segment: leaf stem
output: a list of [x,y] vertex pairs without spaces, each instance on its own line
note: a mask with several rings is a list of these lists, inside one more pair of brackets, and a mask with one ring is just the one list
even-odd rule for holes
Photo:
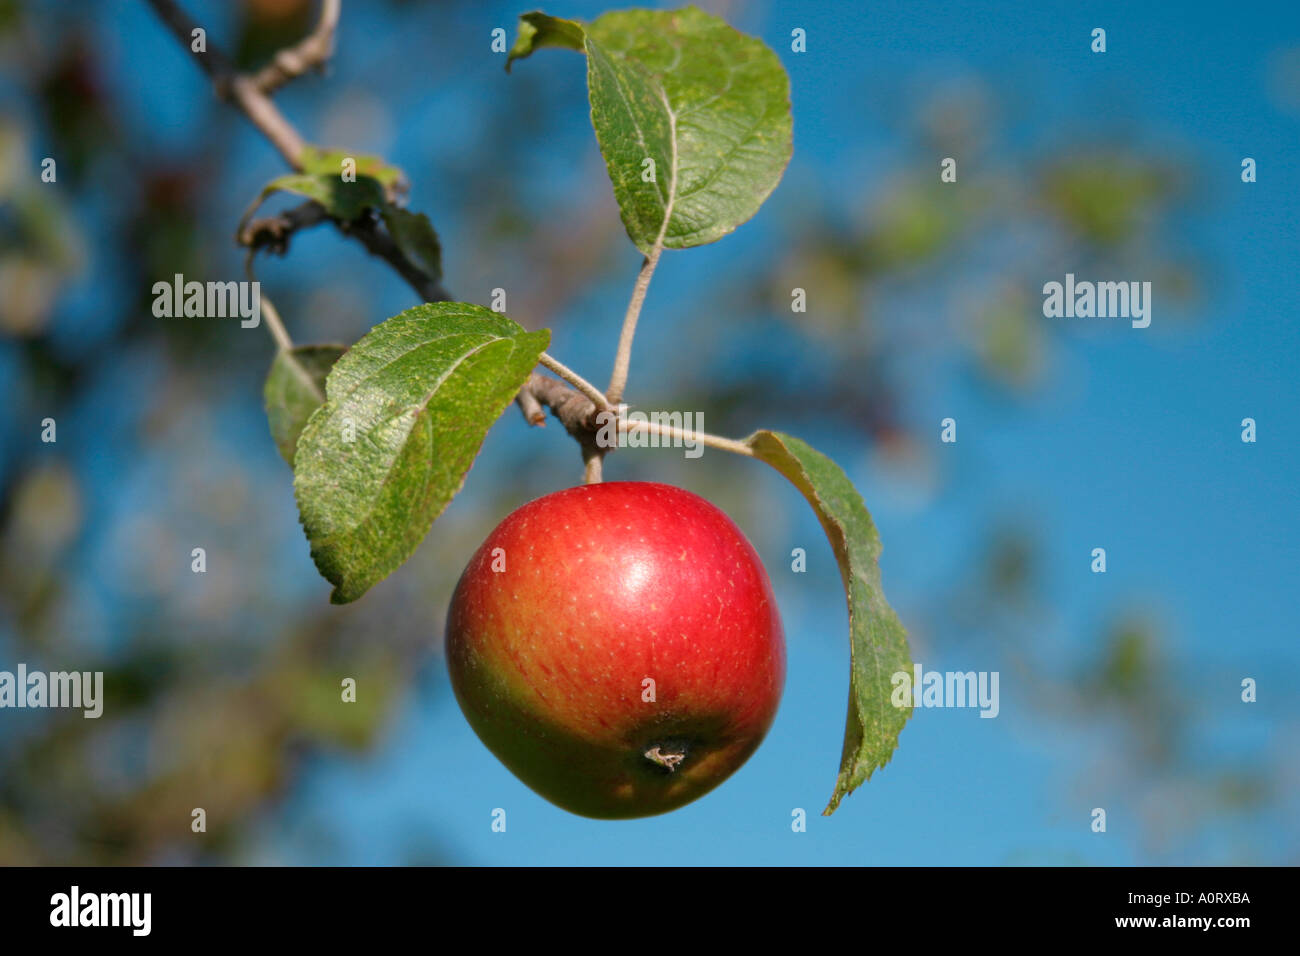
[[[301,172],[305,144],[300,134],[273,102],[269,93],[307,70],[322,66],[332,53],[339,16],[340,0],[323,0],[316,30],[296,46],[275,56],[272,63],[255,75],[239,73],[230,59],[211,43],[205,52],[192,52],[191,41],[196,25],[174,0],[146,0],[157,16],[210,79],[219,97],[234,104],[281,154],[291,168]],[[541,405],[564,411],[560,417],[568,431],[583,442],[588,413],[580,408],[579,393],[599,411],[611,411],[612,404],[595,386],[543,352],[539,362],[578,390],[566,390],[560,383],[535,373],[521,392],[519,404],[530,424],[542,423]],[[388,262],[425,301],[447,301],[451,298],[439,281],[414,264],[387,234],[359,222],[337,225],[343,234],[359,239],[367,250]],[[265,244],[281,252],[293,231],[325,220],[322,210],[309,208],[316,204],[306,204],[270,220],[253,222],[239,240],[249,247],[248,275],[253,280],[251,255]],[[263,297],[263,315],[276,346],[307,381],[310,377],[292,352],[293,343],[272,303]],[[634,289],[634,304],[629,306],[630,323],[625,319],[621,382],[625,382],[632,335],[654,264],[647,264],[638,280],[639,293]],[[601,449],[593,461],[583,446],[588,480],[599,480]],[[669,216],[667,212],[657,245],[661,247]],[[674,152],[673,183],[676,176]]]
[[602,482],[603,462],[603,450],[593,448],[584,448],[584,484],[594,484]]
[[658,234],[639,272],[625,316],[610,382],[606,391],[610,402],[617,403],[622,399],[628,377],[632,345],[637,323],[650,281],[663,250],[666,235],[673,216],[677,190],[679,158],[677,144],[677,115],[662,88],[659,92],[669,124],[669,139],[671,148],[668,189],[664,202],[664,213]]
[[[326,399],[325,394],[293,351],[294,345],[275,307],[268,297],[259,296],[261,316],[277,346],[278,352],[284,356],[294,374],[307,389],[323,404]],[[250,267],[249,273],[251,278],[252,272]]]
[[[283,352],[289,353],[293,347],[293,342],[285,327],[277,310],[274,306],[269,297],[259,292],[259,301],[261,316],[278,349]],[[245,269],[248,282],[257,283],[254,267],[255,250],[250,248],[245,259]]]
[[297,131],[253,78],[239,73],[229,59],[215,46],[209,45],[205,51],[195,51],[192,46],[192,35],[196,26],[174,0],[147,0],[163,24],[169,28],[183,48],[190,51],[195,61],[211,79],[218,95],[223,99],[234,103],[280,153],[291,167],[300,171],[305,144]]
[[255,86],[265,94],[271,93],[288,82],[312,69],[322,67],[331,57],[334,50],[336,33],[341,11],[341,0],[322,0],[319,19],[315,30],[297,44],[280,50],[275,54],[270,64],[262,68],[253,78]]
[[646,296],[649,284],[663,250],[662,234],[644,260],[634,286],[624,319],[612,374],[606,393],[610,402],[617,403],[623,395],[629,372],[631,352],[638,319]]
[[261,295],[260,304],[263,319],[279,350],[285,352],[292,351],[293,343],[275,307],[268,297]]
[[644,431],[654,434],[678,438],[684,441],[694,442],[752,458],[755,452],[744,442],[700,432],[690,431],[672,426],[646,421],[631,422],[620,417],[619,421],[620,431]]
[[570,383],[595,404],[598,410],[608,410],[612,408],[610,401],[596,387],[544,351],[539,358],[539,363],[553,372],[562,379]]

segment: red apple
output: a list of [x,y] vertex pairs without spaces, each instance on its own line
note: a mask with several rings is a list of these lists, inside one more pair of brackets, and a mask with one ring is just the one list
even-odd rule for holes
[[726,514],[699,496],[669,485],[641,482],[609,482],[570,488],[538,499],[509,514],[475,553],[458,583],[448,614],[447,653],[453,690],[468,720],[484,744],[529,787],[561,808],[593,818],[631,818],[668,812],[712,790],[743,764],[760,743],[775,716],[784,682],[784,638],[769,580],[753,547]]

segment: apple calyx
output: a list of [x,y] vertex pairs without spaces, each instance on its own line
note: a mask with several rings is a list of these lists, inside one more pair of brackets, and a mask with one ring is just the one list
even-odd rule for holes
[[664,750],[662,745],[657,745],[645,752],[644,756],[654,763],[667,769],[670,773],[675,771],[677,765],[685,759],[686,755],[685,750]]

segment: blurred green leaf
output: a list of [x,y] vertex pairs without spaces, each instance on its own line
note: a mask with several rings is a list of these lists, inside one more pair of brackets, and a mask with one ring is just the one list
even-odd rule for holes
[[380,212],[390,235],[410,260],[435,282],[441,280],[442,274],[441,245],[436,232],[427,216],[422,213],[417,213],[386,203]]
[[874,273],[906,268],[933,257],[953,242],[965,211],[961,203],[954,202],[951,190],[929,183],[910,182],[888,192],[880,206],[874,211],[870,230],[863,238],[856,252],[864,269]]
[[337,174],[318,174],[296,173],[278,177],[266,185],[244,214],[239,224],[238,233],[242,234],[254,214],[266,198],[278,191],[285,191],[304,196],[321,204],[329,215],[343,221],[354,221],[368,208],[382,208],[387,202],[382,183],[372,178],[359,175],[355,181],[345,181]]
[[1036,315],[1022,292],[1016,289],[999,296],[978,315],[974,328],[976,336],[975,348],[982,370],[994,381],[1011,388],[1027,389],[1039,380],[1045,359],[1041,315]]
[[1115,244],[1129,237],[1148,214],[1151,206],[1166,195],[1169,190],[1166,172],[1135,157],[1111,156],[1083,156],[1066,159],[1048,170],[1042,184],[1042,194],[1048,205],[1085,239],[1103,245]]
[[301,158],[304,173],[308,175],[330,176],[339,179],[346,168],[354,169],[358,180],[364,177],[377,180],[389,194],[403,190],[407,181],[404,173],[400,168],[390,165],[381,158],[372,155],[358,154],[345,150],[320,147],[308,144],[304,147]]
[[550,16],[537,11],[520,15],[516,41],[507,58],[505,69],[509,72],[514,61],[531,55],[535,50],[548,47],[566,48],[585,53],[585,30],[580,22]]

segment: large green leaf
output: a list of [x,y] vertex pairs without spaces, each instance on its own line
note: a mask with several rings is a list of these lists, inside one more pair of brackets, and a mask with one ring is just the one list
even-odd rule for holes
[[325,401],[325,386],[327,374],[347,347],[339,345],[304,345],[277,353],[265,383],[264,398],[271,433],[282,456],[292,466],[298,437],[312,413]]
[[[587,25],[534,13],[524,15],[507,65],[545,46],[580,48],[587,54],[589,94],[593,124],[628,235],[646,255],[657,247],[681,249],[716,241],[752,217],[779,181],[792,152],[792,127],[788,76],[776,55],[761,40],[739,33],[722,20],[691,6],[675,11],[628,10],[608,13]],[[647,159],[653,160],[653,178],[649,178]]]
[[840,772],[825,814],[830,815],[847,795],[888,762],[897,746],[899,734],[911,713],[911,707],[896,707],[891,701],[893,674],[913,673],[905,628],[884,597],[878,561],[882,543],[862,498],[837,464],[799,439],[777,432],[759,431],[746,440],[756,457],[778,470],[797,487],[813,507],[827,535],[839,565],[848,601],[851,653],[851,675],[847,721]]
[[330,599],[335,603],[354,601],[408,558],[462,484],[487,431],[526,380],[549,341],[548,331],[527,332],[508,318],[479,306],[462,303],[431,303],[412,308],[375,327],[337,361],[326,380],[326,402],[313,414],[299,437],[295,459],[295,489],[301,518],[317,568],[335,587]]

